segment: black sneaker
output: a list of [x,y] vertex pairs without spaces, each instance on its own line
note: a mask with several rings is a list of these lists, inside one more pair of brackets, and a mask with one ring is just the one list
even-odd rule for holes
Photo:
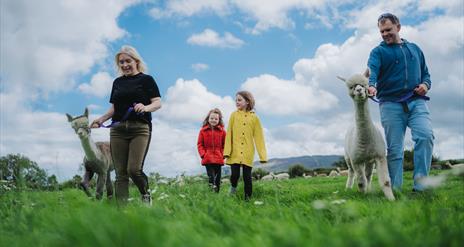
[[150,194],[145,194],[143,195],[142,196],[142,202],[148,206],[150,206],[151,208],[152,204],[152,199]]

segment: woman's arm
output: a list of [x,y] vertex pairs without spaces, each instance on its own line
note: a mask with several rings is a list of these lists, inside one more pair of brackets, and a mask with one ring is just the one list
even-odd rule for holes
[[152,102],[148,105],[144,105],[141,103],[136,104],[134,107],[134,111],[137,112],[152,112],[156,111],[161,108],[161,99],[160,97],[156,97],[149,100]]
[[111,118],[114,114],[114,104],[111,104],[111,106],[105,114],[96,119],[90,124],[90,128],[98,128],[106,121]]

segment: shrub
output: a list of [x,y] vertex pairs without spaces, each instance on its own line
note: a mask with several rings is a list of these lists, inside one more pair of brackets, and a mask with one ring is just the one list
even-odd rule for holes
[[288,173],[290,174],[290,178],[300,177],[304,176],[303,175],[306,171],[305,167],[299,164],[289,167]]
[[334,162],[332,166],[338,167],[339,168],[343,170],[349,169],[348,168],[344,157],[343,157],[338,160],[339,161]]
[[[20,189],[30,188],[31,189],[48,189],[48,184],[47,175],[46,171],[40,168],[36,162],[32,161],[28,158],[20,154],[12,155],[14,154],[9,154],[0,158],[0,180],[8,182],[3,182],[6,187],[7,183],[10,188],[13,184],[15,188]],[[50,182],[53,182],[51,178]]]
[[270,173],[261,168],[258,168],[252,171],[252,177],[256,179],[260,179],[264,176]]

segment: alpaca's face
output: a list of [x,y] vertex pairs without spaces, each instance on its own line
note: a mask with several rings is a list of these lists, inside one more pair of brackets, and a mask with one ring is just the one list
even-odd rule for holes
[[349,86],[349,91],[350,97],[357,101],[364,100],[366,100],[368,97],[368,92],[366,87],[362,85],[358,84],[353,84]]
[[71,125],[75,132],[80,138],[87,137],[90,135],[89,121],[87,117],[83,116],[81,116],[71,121]]

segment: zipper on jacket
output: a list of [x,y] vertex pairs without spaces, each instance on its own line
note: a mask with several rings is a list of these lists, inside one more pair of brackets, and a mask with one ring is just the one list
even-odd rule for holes
[[403,45],[407,45],[403,43],[402,45],[401,43],[400,46],[400,48],[404,58],[405,66],[405,82],[404,89],[407,89],[408,79],[408,73],[407,58],[405,53],[403,49]]
[[211,140],[212,138],[213,150],[213,154],[215,150],[215,148],[214,141],[215,143],[214,136],[214,128],[215,127],[211,126],[212,135],[211,138],[212,136]]

